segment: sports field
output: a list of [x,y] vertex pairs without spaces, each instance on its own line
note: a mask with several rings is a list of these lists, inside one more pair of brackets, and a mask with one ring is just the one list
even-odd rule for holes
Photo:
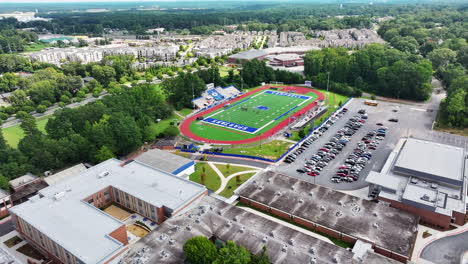
[[282,86],[276,87],[264,86],[243,95],[227,103],[209,109],[196,115],[192,116],[184,121],[181,126],[181,132],[186,136],[195,140],[209,143],[230,144],[242,144],[257,141],[273,135],[279,130],[309,110],[316,106],[318,100],[323,100],[323,95],[319,92],[312,89],[300,87]]

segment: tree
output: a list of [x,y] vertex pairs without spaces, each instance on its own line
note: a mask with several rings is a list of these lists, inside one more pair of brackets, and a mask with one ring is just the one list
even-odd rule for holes
[[439,48],[441,49],[436,49],[430,52],[427,56],[427,57],[432,63],[434,68],[436,69],[440,67],[445,67],[450,63],[455,61],[456,59],[457,53],[447,48]]
[[192,264],[212,264],[215,260],[217,256],[217,250],[214,244],[205,237],[197,236],[199,237],[194,237],[187,240],[184,245],[183,248],[187,261]]
[[251,260],[251,256],[248,250],[241,246],[237,246],[233,241],[227,241],[227,242],[219,251],[218,256],[214,262],[212,263],[215,264],[249,264]]
[[172,125],[168,126],[162,133],[162,135],[165,137],[173,137],[179,135],[179,130],[176,126]]
[[36,107],[36,111],[39,113],[44,113],[47,109],[48,108],[44,105],[39,105]]
[[110,82],[115,81],[116,73],[116,71],[110,66],[106,66],[94,65],[93,67],[92,65],[91,76],[93,77],[101,84],[104,86],[108,86]]
[[206,167],[204,166],[202,166],[201,180],[202,185],[205,185],[206,175]]
[[192,101],[193,99],[199,97],[205,89],[205,84],[200,77],[195,74],[189,73],[181,73],[176,78],[167,79],[162,82],[162,86],[168,95],[167,100],[174,106],[177,111],[183,108],[193,108]]
[[463,46],[458,50],[457,57],[458,62],[462,64],[464,67],[468,67],[468,45],[464,46]]
[[20,125],[21,129],[22,128],[26,135],[32,135],[41,134],[37,126],[36,119],[32,116],[29,114],[20,114],[22,121]]
[[101,147],[95,155],[94,157],[96,162],[98,162],[99,163],[104,161],[115,157],[115,156],[111,150],[106,146],[105,145]]
[[251,258],[251,264],[269,264],[271,263],[267,254],[266,253],[267,248],[264,245],[260,254],[256,255],[252,255]]

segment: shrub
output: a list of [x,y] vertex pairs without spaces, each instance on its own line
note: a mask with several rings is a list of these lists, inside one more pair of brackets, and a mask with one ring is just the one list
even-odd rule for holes
[[36,112],[39,113],[44,113],[47,109],[48,108],[44,105],[38,105],[36,108]]

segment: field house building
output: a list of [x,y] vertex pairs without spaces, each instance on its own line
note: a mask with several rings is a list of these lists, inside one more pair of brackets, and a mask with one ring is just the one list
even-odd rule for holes
[[103,263],[108,263],[128,249],[128,237],[125,223],[100,209],[115,204],[149,219],[157,224],[163,223],[166,219],[183,211],[188,205],[207,194],[207,189],[203,186],[166,172],[149,166],[138,161],[134,161],[124,165],[120,160],[110,159],[73,176],[68,177],[44,189],[40,190],[38,194],[27,201],[10,209],[16,229],[23,237],[48,258],[58,263],[86,264]]
[[316,231],[339,239],[348,243],[362,244],[372,248],[374,252],[401,262],[407,262],[411,257],[414,244],[416,239],[419,217],[409,213],[377,203],[340,192],[289,176],[270,171],[266,171],[251,178],[239,189],[234,192],[240,197],[240,202]]
[[154,168],[162,170],[168,172],[177,176],[188,178],[188,176],[195,172],[195,163],[194,161],[180,156],[169,152],[158,149],[152,149],[143,153],[134,160],[145,164]]
[[448,229],[451,223],[463,225],[467,220],[468,159],[466,151],[462,148],[411,138],[403,138],[398,143],[396,147],[390,154],[385,164],[380,172],[371,171],[366,180],[370,185],[370,195],[375,195],[378,200],[386,202],[392,206],[420,216],[422,222],[442,228]]

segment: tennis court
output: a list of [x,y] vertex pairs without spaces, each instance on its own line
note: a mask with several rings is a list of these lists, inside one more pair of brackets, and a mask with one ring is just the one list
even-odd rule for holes
[[[241,96],[225,104],[214,107],[184,120],[181,126],[181,130],[183,134],[195,140],[211,143],[240,144],[253,142],[272,135],[280,129],[317,105],[317,100],[323,100],[323,95],[319,92],[309,88],[285,86],[276,87],[264,86]],[[203,117],[203,120],[195,120],[198,117]]]

